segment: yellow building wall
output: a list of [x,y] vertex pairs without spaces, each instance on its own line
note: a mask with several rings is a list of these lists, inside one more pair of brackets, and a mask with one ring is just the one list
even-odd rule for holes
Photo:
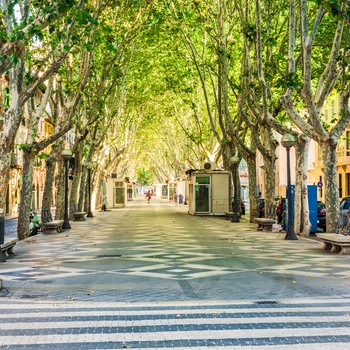
[[[339,200],[346,196],[350,196],[350,124],[341,137],[338,144],[337,151],[337,172],[338,192]],[[338,94],[332,94],[326,103],[323,110],[323,119],[326,124],[332,124],[332,119],[338,116],[340,112],[340,99]],[[320,182],[324,183],[324,164],[321,150],[318,144],[316,142],[315,149],[315,177],[316,183]],[[317,196],[318,200],[325,201],[324,187],[319,187]]]

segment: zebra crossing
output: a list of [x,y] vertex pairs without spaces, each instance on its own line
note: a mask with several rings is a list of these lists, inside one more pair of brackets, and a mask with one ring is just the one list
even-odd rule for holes
[[15,350],[28,349],[121,349],[125,348],[138,349],[255,349],[309,350],[314,349],[348,349],[350,345],[350,298],[318,298],[313,300],[309,299],[266,301],[229,301],[217,302],[198,301],[151,303],[83,302],[72,300],[61,302],[35,299],[31,301],[23,300],[0,300],[1,315],[0,320],[0,348]]

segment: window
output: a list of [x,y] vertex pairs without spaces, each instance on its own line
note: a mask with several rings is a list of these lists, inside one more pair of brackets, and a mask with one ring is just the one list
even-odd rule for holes
[[196,184],[210,184],[210,176],[196,176]]

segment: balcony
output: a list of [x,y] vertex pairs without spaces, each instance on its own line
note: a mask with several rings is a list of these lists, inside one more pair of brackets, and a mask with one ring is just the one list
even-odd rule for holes
[[22,168],[23,166],[22,158],[16,153],[11,153],[11,167],[18,168]]
[[342,149],[344,150],[339,150],[336,152],[337,160],[337,165],[350,165],[350,149]]
[[[337,150],[336,153],[337,165],[340,166],[346,165],[350,165],[350,149],[340,149],[342,150]],[[322,154],[319,154],[317,157],[317,166],[321,166],[321,168],[324,164],[323,163],[323,158]]]

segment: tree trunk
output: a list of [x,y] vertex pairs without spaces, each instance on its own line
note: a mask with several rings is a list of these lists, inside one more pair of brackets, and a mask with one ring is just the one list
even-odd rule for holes
[[79,190],[78,209],[80,211],[84,211],[83,208],[84,207],[85,207],[86,188],[87,178],[87,170],[84,166],[81,173],[80,189]]
[[50,212],[52,203],[53,191],[55,178],[56,158],[51,156],[50,157],[46,162],[46,172],[44,189],[43,194],[42,208],[42,212],[41,218],[43,223],[47,222],[50,218],[44,216],[43,213]]
[[276,205],[275,200],[275,158],[273,157],[264,157],[264,161],[265,169],[264,173],[265,187],[265,213],[267,208],[270,206],[274,206]]
[[24,160],[23,169],[23,175],[22,192],[19,211],[17,231],[19,240],[23,240],[29,236],[29,228],[30,218],[29,218],[31,207],[32,198],[33,182],[33,169],[34,159],[29,148],[29,150],[23,152],[23,162]]
[[296,151],[296,166],[295,170],[296,174],[295,193],[294,206],[294,225],[295,233],[307,237],[310,235],[311,225],[309,218],[309,206],[308,199],[307,178],[307,174],[308,149],[311,139],[305,136],[306,135],[299,134],[296,139],[295,149]]
[[6,204],[6,199],[9,182],[10,174],[11,154],[11,152],[9,152],[4,148],[0,150],[0,208],[3,208],[5,212]]
[[58,164],[58,168],[59,170],[57,176],[57,189],[58,189],[56,201],[56,206],[55,219],[62,220],[64,219],[65,201],[65,184],[66,174],[65,163],[61,156],[60,158],[59,156]]
[[327,232],[333,233],[336,231],[337,219],[340,213],[338,194],[337,173],[336,146],[337,145],[329,141],[320,144],[322,152],[324,165],[324,178],[325,198],[327,211],[326,212]]
[[249,190],[250,212],[250,222],[254,222],[254,218],[258,217],[257,202],[257,184],[256,163],[256,157],[251,156],[246,159],[248,165],[249,183]]
[[6,199],[10,175],[11,155],[14,145],[17,132],[20,126],[21,118],[21,102],[19,96],[19,87],[21,83],[21,79],[23,76],[23,64],[21,61],[10,70],[10,77],[9,86],[11,99],[11,103],[4,116],[4,128],[0,140],[0,208],[6,208]]
[[[82,159],[83,147],[78,146],[77,152],[75,152],[75,161],[73,179],[71,182],[70,203],[70,210],[69,215],[71,219],[73,217],[73,213],[76,212],[81,211],[79,207],[78,199],[79,197],[79,187],[81,179],[82,169]],[[83,146],[84,142],[81,142],[81,145]]]
[[[241,188],[239,172],[239,164],[231,164],[230,167],[231,175],[232,183],[231,181],[232,186],[230,186],[230,211],[235,211],[234,204],[234,199],[236,199],[236,207],[237,205],[236,212],[237,212],[239,217],[240,217],[241,196]],[[233,201],[232,199],[233,196]]]

